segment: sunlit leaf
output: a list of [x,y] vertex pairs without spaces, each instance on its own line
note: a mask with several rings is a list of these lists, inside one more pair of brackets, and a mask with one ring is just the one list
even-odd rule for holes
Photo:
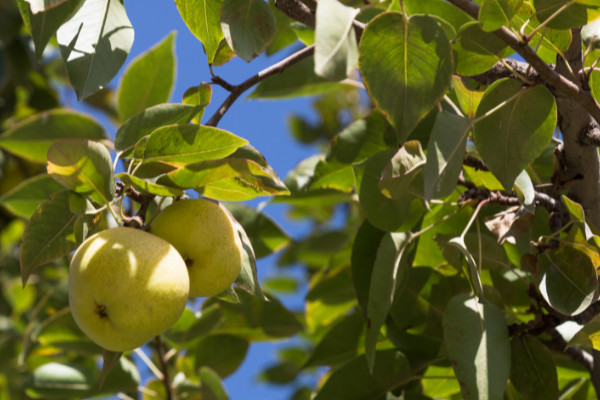
[[389,163],[382,172],[382,176],[378,186],[382,193],[387,197],[393,198],[401,196],[410,186],[415,177],[421,170],[425,163],[425,155],[422,150],[420,142],[416,141],[409,141],[404,144],[392,158]]
[[10,211],[13,214],[22,218],[30,218],[40,204],[49,198],[51,194],[64,188],[50,176],[46,174],[42,174],[23,181],[9,192],[0,197],[0,204]]
[[518,10],[523,0],[483,0],[479,12],[479,21],[484,31],[494,31],[501,28],[503,26],[508,26],[513,16]]
[[205,109],[210,103],[212,95],[212,86],[207,83],[203,83],[200,85],[188,88],[183,94],[182,103],[189,105],[199,106],[196,110],[196,115],[192,118],[191,122],[194,123],[199,124],[202,117],[204,113]]
[[192,33],[201,41],[204,47],[209,63],[213,63],[220,42],[223,37],[220,24],[220,15],[222,0],[176,0],[175,3],[183,20]]

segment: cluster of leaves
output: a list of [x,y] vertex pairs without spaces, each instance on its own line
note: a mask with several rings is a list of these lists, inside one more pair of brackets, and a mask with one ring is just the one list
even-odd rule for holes
[[[104,352],[105,375],[94,368],[102,352],[76,328],[67,306],[66,279],[68,255],[91,233],[115,223],[142,226],[173,200],[192,193],[223,201],[244,201],[263,195],[288,206],[290,217],[312,221],[311,235],[293,242],[264,214],[238,203],[227,204],[242,227],[248,256],[237,288],[204,302],[199,314],[187,308],[177,323],[158,340],[153,356],[163,368],[143,389],[144,398],[228,398],[220,380],[238,369],[251,342],[300,336],[301,341],[280,351],[280,362],[261,373],[266,382],[295,385],[294,399],[413,399],[446,398],[487,399],[587,398],[592,392],[590,351],[599,350],[597,309],[600,238],[582,206],[567,195],[569,170],[554,158],[553,136],[559,122],[555,83],[544,80],[548,73],[504,59],[522,48],[538,69],[563,58],[571,45],[582,46],[577,28],[585,25],[585,71],[570,71],[580,85],[600,99],[597,72],[599,27],[589,23],[600,16],[600,7],[593,0],[386,1],[370,4],[327,0],[271,4],[246,0],[176,0],[176,6],[191,32],[201,41],[212,69],[237,55],[248,62],[264,51],[271,54],[302,41],[302,49],[236,87],[214,75],[213,83],[190,87],[180,103],[169,103],[175,73],[174,34],[129,63],[116,91],[104,88],[122,67],[134,37],[122,0],[20,0],[1,4],[0,92],[5,102],[0,117],[2,160],[0,240],[0,357],[10,362],[0,364],[0,398],[78,398],[120,392],[134,397],[141,377],[131,359]],[[315,126],[297,117],[291,120],[291,131],[300,141],[325,143],[320,154],[302,161],[282,182],[263,156],[244,139],[215,127],[232,102],[256,83],[251,98],[281,98],[316,94],[320,121]],[[286,247],[279,259],[280,266],[303,264],[309,284],[303,313],[291,313],[270,293],[296,291],[295,282],[281,278],[264,283],[265,295],[256,279],[255,260]],[[119,127],[113,140],[92,117],[61,108],[50,82],[62,84],[68,79],[78,96],[108,115]],[[207,122],[201,123],[215,84],[231,92],[229,98]],[[330,368],[317,387],[301,386],[299,377],[320,367]],[[364,84],[374,107],[360,116],[359,92]],[[43,52],[55,35],[64,67]],[[485,78],[494,67],[506,73]],[[332,224],[341,212],[344,224]],[[119,161],[126,171],[114,174]]]

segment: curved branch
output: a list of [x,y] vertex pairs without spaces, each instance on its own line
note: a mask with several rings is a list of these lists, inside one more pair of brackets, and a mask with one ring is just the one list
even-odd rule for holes
[[[238,98],[247,90],[256,84],[269,77],[275,74],[283,72],[284,70],[314,53],[314,45],[311,45],[300,50],[277,63],[269,67],[264,69],[240,84],[238,85],[227,85],[226,89],[230,91],[229,95],[221,105],[218,110],[214,113],[205,125],[216,127],[223,116]],[[217,77],[213,78],[213,82],[220,84],[220,78]]]

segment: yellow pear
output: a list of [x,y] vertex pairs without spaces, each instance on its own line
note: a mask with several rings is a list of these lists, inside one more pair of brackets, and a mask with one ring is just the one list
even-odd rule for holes
[[177,201],[163,210],[151,224],[150,231],[154,234],[168,241],[178,250],[187,264],[190,277],[190,297],[210,296],[223,292],[235,281],[241,271],[243,251],[243,247],[235,227],[235,222],[226,209],[218,203],[204,199],[190,199]]
[[175,323],[183,311],[189,295],[189,279],[186,264],[175,248],[163,239],[138,229],[120,227],[102,231],[85,240],[75,253],[71,262],[69,274],[69,300],[71,311],[76,322],[86,335],[103,348],[118,352],[135,349],[165,331]]

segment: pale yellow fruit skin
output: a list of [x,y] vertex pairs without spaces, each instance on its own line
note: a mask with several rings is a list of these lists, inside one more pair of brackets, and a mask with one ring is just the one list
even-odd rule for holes
[[234,223],[226,210],[218,203],[204,199],[190,199],[177,201],[162,211],[151,224],[150,231],[154,234],[168,241],[178,250],[187,264],[190,277],[190,297],[211,296],[225,291],[236,279],[240,273],[242,264],[243,249],[241,241],[235,228]]
[[69,272],[69,299],[71,311],[77,324],[88,337],[105,349],[120,352],[135,349],[165,331],[175,323],[183,311],[189,295],[189,279],[186,264],[175,248],[162,239],[138,229],[120,227],[102,231],[86,240],[78,249],[72,259]]

